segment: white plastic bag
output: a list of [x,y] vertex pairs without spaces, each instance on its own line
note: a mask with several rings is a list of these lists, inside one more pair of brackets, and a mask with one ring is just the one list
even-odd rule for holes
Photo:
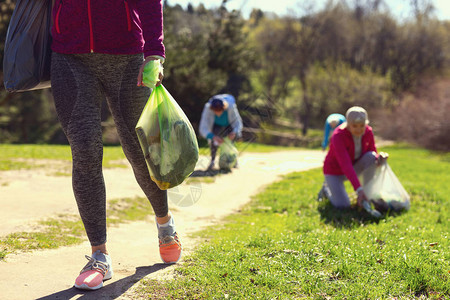
[[410,197],[390,167],[386,162],[376,168],[371,179],[364,183],[363,188],[367,197],[374,205],[377,210],[382,211],[391,210],[398,211],[403,209],[408,210],[410,207]]
[[227,137],[225,137],[223,143],[219,146],[220,151],[219,164],[220,169],[229,170],[234,167],[236,166],[237,160],[238,152],[237,148],[233,145],[232,141]]

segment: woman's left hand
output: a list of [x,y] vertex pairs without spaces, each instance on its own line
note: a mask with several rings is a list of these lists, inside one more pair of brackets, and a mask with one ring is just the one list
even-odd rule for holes
[[[155,57],[150,56],[145,59],[140,68],[139,73],[137,79],[137,86],[145,86],[145,84],[143,82],[143,72],[146,64],[150,61],[155,60],[159,60],[159,59]],[[163,73],[161,71],[159,74],[159,81],[157,82],[155,86],[159,86],[161,84],[164,77]]]

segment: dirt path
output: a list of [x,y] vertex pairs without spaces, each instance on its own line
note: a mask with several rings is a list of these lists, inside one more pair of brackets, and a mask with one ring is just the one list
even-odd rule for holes
[[[89,253],[90,246],[87,241],[80,245],[49,250],[7,256],[6,262],[0,262],[0,299],[134,299],[132,291],[134,284],[144,277],[149,276],[156,278],[167,275],[173,267],[162,264],[159,256],[156,227],[152,218],[145,222],[135,222],[108,229],[108,248],[113,260],[114,278],[106,283],[104,288],[93,292],[83,292],[72,287],[75,277],[86,262],[84,255]],[[245,153],[239,158],[240,167],[229,174],[217,176],[214,183],[206,183],[194,182],[169,192],[170,206],[173,213],[185,252],[193,251],[196,243],[188,234],[217,223],[225,216],[238,211],[241,206],[250,201],[250,197],[260,191],[262,187],[278,179],[283,174],[321,166],[324,156],[321,151],[289,151],[264,154]],[[70,177],[48,177],[44,171],[28,171],[0,172],[0,208],[0,235],[28,228],[36,221],[60,213],[78,213],[72,193]],[[105,170],[108,200],[123,197],[143,196],[134,179],[131,169]],[[200,158],[200,164],[206,162],[208,158]]]

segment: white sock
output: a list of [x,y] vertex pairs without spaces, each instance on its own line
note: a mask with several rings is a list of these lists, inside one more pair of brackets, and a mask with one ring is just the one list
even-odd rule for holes
[[172,235],[175,234],[175,226],[173,216],[171,216],[168,222],[164,223],[165,224],[160,224],[157,222],[156,222],[158,230],[158,237],[161,238],[168,235]]

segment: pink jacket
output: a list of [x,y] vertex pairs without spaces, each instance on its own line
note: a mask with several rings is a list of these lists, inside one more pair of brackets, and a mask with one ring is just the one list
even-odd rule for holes
[[[346,122],[335,129],[331,139],[329,152],[327,154],[324,162],[323,171],[325,175],[345,175],[349,180],[356,191],[361,185],[357,175],[352,165],[357,161],[354,160],[355,148],[352,135],[346,127]],[[362,137],[361,144],[361,156],[365,153],[371,151],[377,152],[375,145],[373,132],[371,126],[366,126],[365,132]]]
[[162,0],[56,0],[53,8],[52,51],[68,54],[94,52],[112,54],[133,54],[144,53],[145,57],[152,55],[165,57],[165,49],[163,43],[163,23]]

